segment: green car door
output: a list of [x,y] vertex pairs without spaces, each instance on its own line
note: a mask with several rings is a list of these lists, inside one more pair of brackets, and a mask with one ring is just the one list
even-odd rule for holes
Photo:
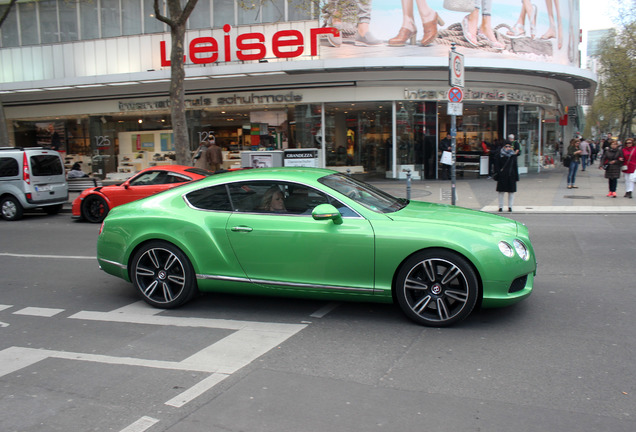
[[[239,263],[249,278],[256,283],[288,289],[351,291],[365,291],[372,292],[374,284],[374,234],[369,222],[321,192],[303,185],[296,185],[288,183],[254,182],[240,185],[240,192],[251,191],[250,205],[239,205],[229,218],[226,228],[230,243]],[[331,220],[315,220],[310,213],[318,204],[331,203],[343,210],[342,224]],[[267,198],[267,190],[277,189],[284,195],[285,207],[277,211],[263,207],[262,200]],[[245,201],[246,196],[238,200],[235,192],[232,200]]]

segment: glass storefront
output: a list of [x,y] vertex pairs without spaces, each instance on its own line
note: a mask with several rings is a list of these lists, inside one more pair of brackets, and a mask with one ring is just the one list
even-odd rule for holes
[[[226,168],[240,167],[240,152],[264,149],[311,148],[324,149],[323,165],[332,169],[379,178],[404,178],[408,170],[414,179],[441,179],[439,143],[450,131],[450,116],[446,114],[446,103],[414,101],[376,101],[370,102],[295,104],[275,106],[244,106],[221,108],[190,109],[187,113],[191,151],[195,150],[200,142],[212,134],[225,152]],[[115,113],[59,119],[17,120],[12,122],[16,146],[50,146],[66,153],[67,165],[80,160],[85,171],[104,178],[109,173],[130,173],[154,164],[173,163],[174,159],[170,115],[168,111]],[[553,157],[561,140],[556,111],[529,105],[496,105],[464,103],[464,114],[457,117],[456,147],[461,175],[471,172],[483,175],[479,168],[479,157],[484,155],[483,147],[496,148],[510,133],[515,134],[521,145],[519,163],[520,173],[540,170],[549,155]]]

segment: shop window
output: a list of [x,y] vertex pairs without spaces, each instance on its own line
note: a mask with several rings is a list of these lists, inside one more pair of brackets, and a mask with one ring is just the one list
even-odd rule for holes
[[367,102],[365,103],[349,103],[325,104],[325,131],[326,165],[334,167],[347,167],[353,173],[359,172],[376,173],[383,176],[388,168],[387,163],[390,152],[391,122],[392,103],[388,102]]

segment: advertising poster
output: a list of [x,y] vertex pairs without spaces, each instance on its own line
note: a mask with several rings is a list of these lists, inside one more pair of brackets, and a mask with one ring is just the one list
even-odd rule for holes
[[579,22],[579,0],[403,0],[399,2],[392,0],[335,0],[328,2],[322,21],[327,25],[341,29],[342,40],[331,36],[321,45],[320,58],[443,56],[447,57],[451,43],[456,43],[457,48],[468,57],[490,58],[500,60],[521,60],[578,66]]

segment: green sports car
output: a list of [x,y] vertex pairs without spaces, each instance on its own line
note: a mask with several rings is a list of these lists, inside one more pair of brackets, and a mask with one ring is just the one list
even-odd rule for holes
[[396,198],[368,184],[334,171],[309,168],[273,168],[228,172],[190,183],[150,197],[114,208],[103,222],[97,245],[98,262],[104,271],[133,283],[147,303],[160,308],[175,308],[188,301],[199,291],[289,296],[318,299],[396,302],[407,316],[418,323],[431,326],[447,326],[465,319],[476,306],[496,307],[509,305],[530,296],[536,271],[535,255],[525,225],[507,218],[462,208]]

